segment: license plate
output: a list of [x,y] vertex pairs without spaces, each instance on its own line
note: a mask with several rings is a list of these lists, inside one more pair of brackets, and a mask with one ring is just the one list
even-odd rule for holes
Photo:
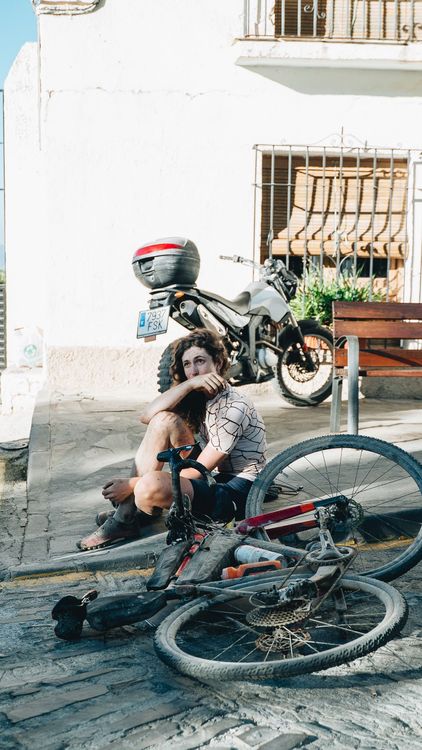
[[152,336],[165,333],[168,327],[168,322],[170,310],[170,305],[150,310],[143,310],[139,312],[137,332],[137,338]]

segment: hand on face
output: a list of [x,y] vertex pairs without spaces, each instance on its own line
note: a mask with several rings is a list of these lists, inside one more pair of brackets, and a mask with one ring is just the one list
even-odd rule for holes
[[226,388],[226,382],[223,377],[214,372],[195,376],[189,379],[192,390],[201,392],[209,397],[213,397]]
[[209,398],[213,397],[226,387],[226,382],[222,376],[218,374],[218,363],[214,362],[213,358],[205,349],[194,346],[187,350],[183,356],[183,365],[186,377],[193,391],[201,391]]

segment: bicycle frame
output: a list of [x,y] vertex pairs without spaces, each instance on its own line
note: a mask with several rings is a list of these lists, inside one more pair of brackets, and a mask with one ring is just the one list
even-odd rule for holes
[[[328,498],[300,503],[293,505],[265,514],[245,519],[239,522],[236,526],[235,530],[241,534],[249,534],[259,528],[265,528],[269,538],[277,538],[281,536],[299,532],[318,527],[318,525],[315,514],[318,509],[328,507],[338,503],[343,504],[347,502],[347,498],[343,495],[339,495]],[[301,519],[300,521],[287,523],[287,519],[301,518],[302,515],[309,515],[311,512],[315,515],[310,519]]]
[[[88,592],[81,600],[71,596],[61,598],[51,614],[56,621],[55,634],[66,641],[80,637],[84,619],[93,628],[100,631],[142,621],[152,628],[158,627],[154,640],[157,653],[167,663],[192,677],[235,679],[302,674],[340,664],[371,652],[388,642],[404,625],[407,615],[406,600],[384,582],[344,574],[357,554],[353,548],[334,544],[329,528],[332,518],[348,518],[348,501],[343,495],[309,501],[243,520],[231,530],[212,521],[193,519],[188,498],[182,495],[179,478],[180,471],[187,466],[197,469],[209,482],[213,482],[204,466],[195,461],[181,458],[180,453],[193,447],[185,446],[160,453],[157,460],[169,462],[172,475],[174,498],[166,521],[169,533],[153,574],[141,591],[97,598],[97,591]],[[286,567],[263,573],[248,569],[249,576],[224,580],[221,575],[224,565],[232,565],[238,549],[246,544],[270,550],[286,558]],[[273,537],[317,527],[319,541],[315,538],[303,549],[250,537],[254,530],[264,527]],[[186,638],[176,643],[176,636],[187,624]]]

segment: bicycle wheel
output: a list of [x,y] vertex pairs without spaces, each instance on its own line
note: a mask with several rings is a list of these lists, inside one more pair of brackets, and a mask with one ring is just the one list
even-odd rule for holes
[[[305,441],[282,452],[272,459],[255,481],[247,498],[246,517],[254,516],[301,502],[343,495],[348,503],[346,513],[338,513],[336,504],[330,507],[330,528],[336,543],[353,547],[358,553],[353,564],[353,572],[388,581],[400,576],[422,559],[422,467],[417,460],[401,449],[384,441],[365,436],[344,434],[318,437]],[[256,531],[256,536],[265,539],[278,537],[287,544],[304,548],[319,538],[316,528],[287,536],[280,537],[280,530],[268,528]],[[312,513],[300,516],[300,520],[313,519]]]
[[[341,588],[327,597],[316,611],[304,616],[303,599],[289,605],[261,606],[257,601],[257,594],[269,588],[268,584],[249,583],[254,594],[246,596],[232,588],[229,599],[221,602],[221,597],[210,599],[205,597],[191,602],[171,613],[158,628],[154,642],[157,653],[167,664],[188,675],[200,679],[225,679],[236,680],[287,677],[323,670],[352,660],[374,651],[394,637],[406,621],[407,607],[402,595],[386,583],[356,576],[342,579]],[[295,576],[296,581],[309,576]]]

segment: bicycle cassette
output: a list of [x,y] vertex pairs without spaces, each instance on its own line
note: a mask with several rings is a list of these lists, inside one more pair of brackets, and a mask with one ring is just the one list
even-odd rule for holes
[[304,621],[309,614],[309,607],[310,603],[302,599],[282,604],[271,606],[257,607],[247,613],[246,620],[250,625],[261,628],[270,628],[279,627],[287,625],[298,624]]

